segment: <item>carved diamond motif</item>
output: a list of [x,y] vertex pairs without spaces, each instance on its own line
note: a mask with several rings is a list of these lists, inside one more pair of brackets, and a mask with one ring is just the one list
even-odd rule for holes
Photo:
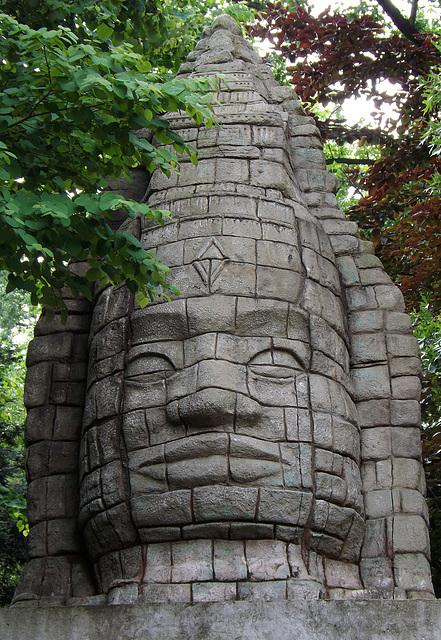
[[229,262],[229,260],[223,252],[219,242],[216,238],[212,238],[201,250],[193,264],[196,270],[200,276],[204,284],[210,288],[220,275],[222,271]]

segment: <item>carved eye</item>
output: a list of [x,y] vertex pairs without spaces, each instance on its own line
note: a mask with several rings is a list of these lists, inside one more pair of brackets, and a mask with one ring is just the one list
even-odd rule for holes
[[250,372],[256,375],[268,378],[279,380],[293,378],[298,372],[304,369],[292,354],[286,351],[278,350],[267,350],[258,354],[251,359],[248,364]]
[[175,372],[175,368],[168,358],[160,354],[151,354],[147,355],[144,355],[135,359],[128,364],[126,371],[126,378],[134,378],[140,381],[153,381],[162,379],[171,375]]

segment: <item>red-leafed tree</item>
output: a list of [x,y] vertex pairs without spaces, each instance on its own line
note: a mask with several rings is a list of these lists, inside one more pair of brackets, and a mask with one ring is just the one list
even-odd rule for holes
[[[362,227],[377,246],[389,272],[400,285],[409,308],[417,306],[422,292],[431,292],[434,306],[441,308],[441,221],[439,217],[439,196],[432,187],[434,177],[440,173],[441,161],[431,154],[430,145],[423,142],[428,120],[440,115],[438,111],[425,113],[422,82],[441,61],[441,54],[436,45],[436,33],[419,33],[414,18],[405,18],[386,0],[378,3],[390,12],[403,32],[393,33],[380,22],[377,16],[331,13],[329,9],[316,17],[302,7],[292,11],[281,4],[268,4],[258,25],[252,28],[253,34],[272,42],[276,56],[287,65],[282,70],[305,105],[317,117],[317,104],[328,109],[326,115],[319,115],[318,124],[325,142],[333,141],[334,157],[327,162],[346,165],[346,178],[364,196],[348,210],[348,214],[359,221]],[[373,124],[350,127],[330,110],[328,105],[339,105],[352,97],[364,97],[373,101]],[[362,157],[343,157],[337,146],[356,142],[365,148]],[[392,115],[384,115],[382,108],[386,104],[393,106]]]

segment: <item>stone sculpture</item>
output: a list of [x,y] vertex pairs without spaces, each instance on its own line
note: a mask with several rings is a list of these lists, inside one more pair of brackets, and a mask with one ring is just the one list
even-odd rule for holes
[[126,287],[98,289],[93,307],[85,301],[69,300],[71,312],[67,326],[41,318],[29,350],[26,393],[31,555],[16,595],[16,602],[38,600],[64,603],[189,602],[237,599],[392,598],[431,597],[428,531],[419,428],[420,358],[400,292],[385,273],[370,243],[358,240],[356,223],[347,221],[336,205],[336,179],[327,172],[319,134],[312,118],[306,116],[291,87],[280,87],[228,15],[216,19],[181,69],[180,74],[224,74],[226,85],[218,97],[223,106],[216,108],[221,127],[199,128],[185,115],[172,114],[173,127],[199,150],[198,167],[183,159],[179,173],[168,179],[157,171],[150,180],[139,170],[135,182],[153,208],[170,209],[173,219],[162,228],[142,218],[124,224],[169,265],[181,297],[139,309]]

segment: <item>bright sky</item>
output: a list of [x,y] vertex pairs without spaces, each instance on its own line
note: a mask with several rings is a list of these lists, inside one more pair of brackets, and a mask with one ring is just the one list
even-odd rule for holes
[[[343,112],[349,124],[354,124],[362,118],[367,122],[373,122],[370,113],[374,110],[373,103],[363,98],[352,98],[344,102]],[[330,3],[329,0],[310,0],[309,4],[315,9],[314,13],[320,13],[330,6],[331,10],[337,10],[336,3]],[[408,17],[411,4],[410,0],[394,0],[394,5],[402,12],[404,16]],[[349,0],[346,2],[341,2],[342,6],[337,8],[344,14],[344,6],[354,6],[354,1]],[[385,81],[383,90],[388,90],[389,94],[393,94],[393,85]],[[386,112],[390,111],[392,116],[392,108],[388,105],[383,105],[383,110]]]

